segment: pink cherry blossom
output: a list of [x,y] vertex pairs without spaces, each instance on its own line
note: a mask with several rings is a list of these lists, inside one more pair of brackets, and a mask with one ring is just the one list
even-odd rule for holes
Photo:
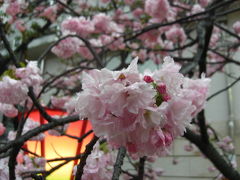
[[240,34],[240,21],[236,21],[233,25],[233,30],[234,28],[235,33]]
[[0,112],[4,114],[5,116],[9,117],[13,118],[11,117],[16,117],[18,114],[18,110],[11,104],[0,103]]
[[[23,129],[23,134],[27,133],[28,131],[40,126],[40,123],[32,120],[33,119],[28,118],[26,121],[26,122]],[[38,135],[31,138],[30,140],[40,140],[44,139],[45,136],[44,133],[42,133],[38,134]]]
[[93,55],[92,54],[88,48],[84,46],[79,46],[77,50],[78,53],[84,58],[89,60],[93,59]]
[[72,97],[69,101],[64,104],[64,109],[66,109],[67,113],[70,114],[74,114],[75,113],[76,99],[75,97]]
[[113,170],[112,166],[114,165],[114,161],[116,157],[115,157],[114,153],[110,152],[105,152],[99,149],[99,144],[97,143],[94,147],[94,148],[91,154],[88,156],[84,170],[82,178],[82,180],[93,180],[97,178],[99,180],[110,180],[112,177]]
[[0,135],[1,137],[4,133],[6,129],[2,123],[0,121]]
[[140,59],[138,60],[144,61],[148,58],[147,53],[147,51],[143,49],[139,50],[141,51],[134,51],[132,54],[133,57],[137,57]]
[[69,37],[61,41],[55,46],[53,47],[51,51],[58,56],[65,59],[72,57],[76,52],[77,54],[77,47],[78,47],[80,43],[79,43],[78,39]]
[[24,155],[23,157],[23,161],[22,163],[18,163],[16,166],[16,171],[15,169],[16,173],[17,179],[19,178],[19,180],[23,178],[21,177],[24,175],[26,176],[28,174],[30,173],[26,173],[30,171],[31,174],[31,171],[41,171],[45,170],[45,166],[46,162],[45,158],[35,157],[29,157],[28,155]]
[[[58,126],[53,129],[49,130],[48,131],[49,134],[53,136],[61,136],[63,132],[64,134],[66,132],[68,127],[69,127],[69,124],[66,124],[62,126]],[[58,119],[60,116],[55,116],[57,115],[53,116],[53,118]],[[65,116],[61,116],[63,118]]]
[[44,17],[52,22],[54,22],[56,20],[57,16],[57,11],[58,9],[56,5],[52,6],[51,6],[44,9],[42,13],[39,14],[39,17]]
[[135,8],[137,9],[133,9],[135,10],[132,12],[135,17],[140,17],[143,13],[144,12],[143,9],[139,8]]
[[194,4],[191,10],[191,14],[194,14],[204,11],[204,8],[201,8],[203,7],[198,4]]
[[40,75],[40,70],[37,66],[36,62],[30,61],[29,61],[26,67],[21,68],[17,68],[15,72],[17,78],[20,78],[22,83],[28,85],[26,86],[30,86],[35,87],[40,86],[43,81],[42,77]]
[[124,0],[125,4],[130,5],[131,5],[136,1],[134,0]]
[[17,0],[15,1],[10,2],[6,10],[6,13],[9,15],[14,17],[15,16],[19,13],[21,12],[21,5]]
[[210,83],[210,79],[206,78],[205,79],[203,75],[201,79],[199,79],[195,80],[186,78],[185,79],[183,86],[183,96],[187,99],[191,99],[192,104],[195,106],[195,111],[193,112],[193,116],[194,116],[201,111],[204,107],[206,98],[207,98],[208,92],[208,88]]
[[0,161],[0,176],[2,180],[9,180],[9,169],[5,167],[8,167],[8,164],[9,158],[1,158]]
[[59,97],[52,96],[51,98],[51,102],[53,106],[53,107],[61,109],[63,109],[65,105],[65,103],[69,101],[70,97],[67,96]]
[[24,21],[20,20],[16,20],[15,23],[16,28],[21,32],[23,32],[27,29],[26,28],[24,25]]
[[75,33],[80,36],[85,37],[94,32],[95,28],[93,22],[89,20],[82,16],[77,18],[72,18],[64,20],[62,23],[61,27],[63,32],[68,31],[71,33]]
[[11,130],[10,132],[9,130],[8,136],[8,140],[12,141],[13,140],[16,138],[16,132],[15,132]]
[[158,20],[158,22],[160,22],[164,20],[168,15],[170,7],[169,2],[166,0],[146,0],[145,5],[145,12],[154,18]]
[[188,145],[184,145],[184,150],[188,152],[192,152],[194,149],[193,145],[191,144],[186,144]]
[[227,152],[232,152],[234,150],[234,146],[232,141],[230,137],[228,136],[225,137],[221,139],[216,143],[218,146],[218,147]]
[[143,79],[145,82],[150,83],[154,81],[151,76],[149,76],[145,75]]
[[100,32],[107,33],[117,32],[121,32],[124,30],[114,22],[111,17],[106,15],[107,14],[101,13],[99,13],[94,16],[92,21],[95,27],[95,30],[98,34],[98,32],[102,33]]
[[[82,119],[86,117],[90,119],[94,131],[97,136],[106,138],[112,147],[117,148],[121,146],[125,146],[131,155],[137,157],[148,155],[161,155],[166,154],[173,141],[177,136],[182,135],[193,117],[198,112],[203,108],[209,82],[207,79],[197,80],[192,80],[192,82],[179,73],[180,67],[170,57],[166,57],[161,69],[147,75],[143,75],[138,72],[136,59],[132,61],[128,68],[120,71],[111,71],[107,69],[97,70],[93,70],[83,74],[82,79],[82,85],[83,91],[79,93],[76,102],[76,111]],[[204,99],[199,103],[197,97],[186,98],[185,92],[188,90],[194,92]]]
[[0,80],[0,103],[11,104],[17,104],[21,102],[22,101],[26,100],[27,98],[28,89],[26,84],[22,84],[22,82],[18,80],[13,79],[7,76],[4,76],[2,80],[1,82]]
[[205,7],[213,0],[199,0],[199,4],[203,7]]
[[174,43],[177,43],[184,44],[186,40],[186,35],[183,29],[183,28],[175,26],[172,26],[169,31],[166,32],[166,38]]

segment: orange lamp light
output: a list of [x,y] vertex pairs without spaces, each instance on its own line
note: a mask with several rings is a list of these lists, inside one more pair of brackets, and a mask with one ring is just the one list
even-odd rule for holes
[[[65,136],[53,136],[46,132],[45,131],[45,136],[44,140],[40,141],[28,141],[26,144],[28,150],[37,154],[42,157],[44,157],[48,160],[51,159],[67,157],[73,157],[79,154],[84,152],[86,146],[91,140],[94,134],[92,134],[87,137],[81,142],[79,142],[75,139]],[[68,163],[52,173],[47,179],[50,180],[65,180],[69,179],[73,180],[72,172],[73,168],[78,162],[78,160],[75,160]],[[83,135],[87,132],[92,129],[91,124],[86,120],[80,120],[82,121],[77,121],[70,124],[67,129],[66,134],[73,136],[81,137]],[[30,113],[29,118],[42,124],[48,122],[43,118],[38,110],[34,110]],[[63,116],[67,114],[67,113],[61,110],[52,109],[46,108],[46,112],[51,116]],[[50,162],[46,164],[46,170],[48,170],[64,162],[65,161],[56,161],[54,162]]]

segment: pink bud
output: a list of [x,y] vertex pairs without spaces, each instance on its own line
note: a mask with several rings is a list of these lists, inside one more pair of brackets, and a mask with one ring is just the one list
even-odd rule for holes
[[190,143],[190,145],[184,145],[184,150],[188,152],[189,152],[193,151],[193,147]]
[[156,88],[157,90],[160,94],[166,94],[166,85],[162,83],[158,85],[157,86]]
[[172,135],[170,133],[166,132],[164,133],[165,139],[165,143],[167,146],[171,144],[173,140]]
[[168,94],[164,94],[163,97],[163,101],[167,101],[171,99],[171,98]]
[[216,168],[211,166],[212,167],[208,167],[208,171],[211,172],[217,171],[216,170]]
[[148,83],[154,82],[153,81],[153,80],[151,76],[145,75],[147,76],[144,76],[143,80]]
[[136,153],[137,152],[137,148],[135,144],[131,143],[127,143],[127,150],[131,153]]
[[20,152],[19,154],[18,154],[16,159],[18,164],[23,164],[24,160],[23,155],[24,154]]
[[3,135],[6,129],[3,125],[4,124],[0,123],[0,136]]

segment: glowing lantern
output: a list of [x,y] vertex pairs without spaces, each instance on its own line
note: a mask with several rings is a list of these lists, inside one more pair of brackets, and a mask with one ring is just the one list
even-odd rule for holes
[[[94,134],[92,134],[87,137],[81,142],[79,144],[78,140],[71,138],[67,136],[55,136],[51,135],[47,132],[45,132],[45,137],[43,141],[28,141],[26,145],[28,150],[37,154],[40,156],[44,157],[48,160],[51,159],[67,157],[74,157],[79,154],[84,152],[86,146],[92,138]],[[60,180],[73,179],[72,172],[73,168],[78,162],[78,160],[75,160],[68,163],[52,173],[47,179],[50,180]],[[86,120],[82,120],[80,121],[74,122],[69,125],[66,132],[67,135],[80,137],[90,130],[91,130],[91,124]],[[41,125],[47,122],[40,114],[38,110],[33,110],[28,117],[35,121],[40,122]],[[45,108],[47,113],[52,116],[63,116],[67,113],[61,110],[51,109]],[[58,161],[48,162],[46,165],[46,171],[64,162],[64,161],[60,160],[62,161]]]

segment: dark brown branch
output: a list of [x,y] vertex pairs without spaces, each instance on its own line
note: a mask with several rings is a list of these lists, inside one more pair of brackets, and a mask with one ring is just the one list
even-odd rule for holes
[[44,84],[43,87],[40,92],[38,96],[38,98],[40,97],[43,92],[44,94],[44,92],[46,89],[48,87],[57,80],[62,77],[67,75],[68,74],[73,72],[79,69],[85,69],[89,70],[93,69],[93,68],[86,66],[80,66],[73,68],[62,73],[56,76]]
[[126,149],[124,147],[120,147],[118,153],[116,161],[114,165],[114,169],[113,173],[112,180],[119,180],[119,177],[121,173],[121,166],[123,165],[123,161],[126,154]]
[[42,116],[49,122],[56,121],[56,119],[52,118],[44,109],[38,101],[36,97],[35,96],[34,91],[33,93],[33,88],[31,87],[30,86],[28,94],[31,99],[33,102],[33,103],[37,108]]
[[226,87],[218,91],[207,98],[207,102],[208,101],[219,94],[227,90],[233,86],[239,81],[240,81],[240,77],[238,77],[238,78]]
[[239,7],[235,8],[219,13],[218,13],[214,16],[217,17],[223,16],[236,12],[240,10],[240,8]]
[[81,180],[81,178],[83,174],[83,170],[86,163],[87,158],[91,153],[92,149],[93,151],[93,146],[95,145],[99,138],[96,136],[94,136],[94,137],[91,141],[86,147],[85,151],[81,159],[79,165],[78,163],[77,170],[75,180]]
[[211,143],[206,144],[206,143],[203,142],[201,136],[194,133],[190,130],[187,130],[184,135],[184,137],[197,146],[200,150],[214,165],[227,179],[232,180],[239,180],[240,178],[240,174],[229,164],[226,161],[222,156],[214,147]]
[[78,115],[74,115],[76,116],[71,116],[63,118],[59,118],[57,121],[53,121],[47,124],[42,125],[29,131],[20,137],[19,137],[15,140],[11,141],[7,144],[0,148],[0,153],[3,153],[7,151],[11,148],[13,148],[21,144],[21,147],[24,143],[24,142],[39,134],[40,133],[44,132],[50,129],[52,129],[58,126],[59,126],[72,122],[78,121],[79,119]]
[[117,10],[117,5],[115,1],[116,0],[111,0],[111,2],[115,10]]
[[9,54],[11,58],[11,59],[16,67],[19,67],[18,63],[17,58],[14,53],[10,45],[8,39],[7,41],[6,35],[5,35],[3,26],[4,26],[2,22],[1,22],[2,20],[0,19],[0,36]]
[[[219,8],[227,5],[237,0],[230,0],[228,1],[223,1],[219,3],[216,5],[214,5],[205,10],[205,11],[188,16],[181,18],[171,22],[163,23],[158,23],[147,26],[142,29],[138,31],[132,36],[128,38],[125,39],[125,42],[128,41],[132,40],[141,35],[154,29],[158,29],[158,28],[175,24],[180,23],[186,23],[196,21],[196,17],[204,15],[210,12]],[[202,17],[204,18],[199,18],[202,19],[208,19],[208,17]]]
[[141,157],[139,161],[138,174],[138,180],[143,180],[144,178],[144,169],[146,157],[142,157],[142,159]]
[[204,110],[202,110],[197,116],[198,121],[198,125],[199,125],[202,138],[203,142],[208,143],[209,143],[209,138],[207,130],[205,115]]
[[62,135],[72,138],[78,140],[78,142],[80,142],[89,135],[93,132],[93,130],[89,130],[88,132],[83,135],[84,136],[78,137],[74,136],[63,133]]
[[218,62],[221,63],[234,63],[236,65],[240,65],[240,62],[233,59],[224,55],[213,49],[211,49],[209,50],[216,54],[220,56],[226,60],[226,62]]
[[215,27],[216,26],[220,29],[226,32],[232,36],[238,39],[239,40],[240,40],[240,36],[239,36],[235,33],[232,32],[226,28],[217,23],[214,23]]
[[75,10],[71,8],[66,4],[64,3],[59,0],[56,0],[56,2],[63,6],[63,7],[67,9],[73,14],[76,16],[80,16],[80,14],[75,11],[73,11]]
[[79,155],[72,157],[67,157],[59,158],[51,159],[47,160],[47,162],[51,162],[60,161],[66,160],[65,161],[78,159],[82,157],[82,154],[79,154]]
[[15,170],[15,165],[17,164],[16,159],[17,156],[20,150],[22,145],[17,145],[19,146],[15,146],[12,150],[10,154],[8,165],[9,167],[9,180],[14,180],[16,179]]
[[81,154],[79,155],[78,155],[74,157],[70,158],[72,157],[68,158],[65,158],[65,162],[62,163],[54,167],[48,171],[47,170],[44,174],[43,172],[43,177],[46,177],[61,167],[70,162],[73,160],[82,158],[82,154]]

